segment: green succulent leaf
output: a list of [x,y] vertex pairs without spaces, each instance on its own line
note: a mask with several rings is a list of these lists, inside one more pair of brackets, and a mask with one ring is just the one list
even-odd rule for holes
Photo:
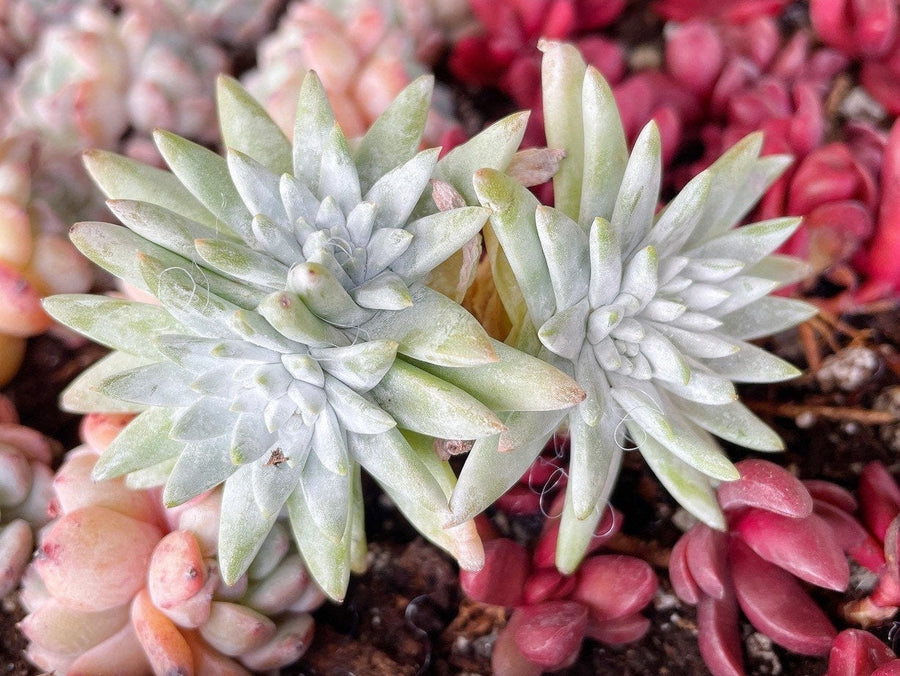
[[175,409],[156,407],[143,411],[120,432],[103,453],[92,470],[92,478],[96,481],[103,481],[151,467],[175,457],[183,450],[184,444],[169,437],[168,432],[174,424],[176,415]]
[[122,352],[113,352],[97,361],[74,379],[61,394],[60,405],[64,411],[84,414],[96,411],[111,413],[138,413],[147,408],[142,405],[125,401],[103,394],[100,389],[101,384],[109,378],[156,361]]

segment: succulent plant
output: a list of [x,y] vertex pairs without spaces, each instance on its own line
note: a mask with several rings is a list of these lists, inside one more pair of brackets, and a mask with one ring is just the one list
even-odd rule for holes
[[[425,73],[425,68],[416,58],[410,37],[394,24],[375,0],[352,3],[339,15],[318,3],[292,2],[274,33],[263,40],[258,47],[257,67],[241,77],[244,85],[259,100],[288,136],[292,134],[296,100],[307,69],[314,70],[320,78],[334,110],[336,118],[347,137],[361,136],[412,79]],[[430,145],[443,143],[446,135],[459,130],[449,114],[434,109],[429,112],[423,139]]]
[[900,660],[891,649],[870,632],[857,629],[847,629],[840,632],[834,640],[829,653],[827,676],[890,676],[900,671]]
[[[586,66],[573,46],[544,42],[543,83],[548,146],[567,151],[553,180],[555,208],[540,205],[531,193],[490,168],[475,173],[475,188],[483,204],[491,209],[490,230],[500,245],[493,259],[494,277],[518,333],[517,344],[572,374],[588,394],[586,400],[564,413],[571,441],[571,465],[557,558],[560,571],[572,572],[582,558],[616,478],[627,439],[636,446],[667,489],[689,511],[714,528],[726,527],[713,488],[716,482],[738,479],[738,473],[712,435],[758,450],[781,450],[779,436],[739,402],[733,382],[773,382],[798,375],[794,367],[747,341],[797,324],[815,313],[811,305],[792,299],[767,296],[770,291],[804,276],[807,267],[797,259],[768,255],[795,231],[800,219],[784,218],[736,227],[764,190],[789,162],[784,156],[759,157],[761,135],[750,135],[689,183],[679,195],[657,213],[661,175],[660,138],[652,122],[640,133],[630,157],[612,94],[599,72]],[[475,441],[451,500],[453,512],[460,521],[480,511],[516,481],[540,451],[561,417],[552,413],[526,419],[513,414],[506,419],[510,437],[527,439],[511,453],[498,455],[492,438]]]
[[42,532],[37,553],[25,576],[21,599],[29,612],[19,625],[30,642],[26,654],[36,666],[71,676],[104,673],[129,674],[170,673],[248,675],[248,670],[261,671],[285,666],[299,659],[312,640],[313,620],[310,614],[325,598],[310,580],[282,522],[276,524],[248,570],[234,585],[224,585],[215,562],[222,490],[217,489],[172,510],[163,509],[158,489],[130,490],[122,478],[94,483],[91,474],[101,448],[115,437],[131,416],[93,414],[83,419],[83,437],[90,442],[70,451],[54,479],[56,518]]
[[40,305],[41,296],[51,293],[86,291],[92,285],[93,274],[90,264],[71,244],[65,236],[54,211],[47,202],[48,192],[38,186],[36,144],[29,135],[0,138],[0,385],[7,383],[17,372],[24,356],[27,337],[39,334],[50,328],[52,321]]
[[467,444],[479,437],[506,437],[497,411],[542,411],[569,407],[585,394],[568,376],[542,361],[489,338],[477,321],[457,304],[424,284],[432,270],[480,231],[488,211],[479,206],[437,210],[427,186],[433,178],[447,191],[476,200],[470,177],[479,166],[504,169],[519,142],[525,121],[521,114],[505,118],[437,162],[438,149],[419,151],[432,79],[423,76],[406,88],[352,150],[333,114],[319,79],[311,72],[303,82],[292,145],[254,99],[233,78],[220,77],[217,100],[227,158],[169,133],[157,132],[155,140],[174,175],[104,151],[87,155],[87,166],[125,227],[93,221],[74,226],[71,239],[92,260],[158,300],[159,305],[87,295],[56,296],[44,302],[53,317],[116,350],[80,376],[63,394],[62,405],[72,411],[134,412],[139,414],[105,452],[93,473],[98,480],[126,474],[135,486],[165,482],[164,502],[179,504],[224,482],[218,555],[224,581],[234,583],[247,568],[285,505],[306,566],[330,597],[342,598],[351,569],[364,565],[364,545],[360,466],[373,476],[420,532],[456,555],[465,569],[481,566],[482,554],[473,523],[444,528],[451,516],[447,503],[455,478],[449,465],[434,454],[432,437]]
[[[555,671],[571,665],[578,656],[583,639],[587,637],[611,645],[620,645],[640,639],[650,627],[650,621],[639,612],[652,600],[659,582],[650,565],[635,557],[611,554],[595,554],[584,560],[575,573],[565,576],[554,568],[554,553],[557,541],[560,500],[548,509],[542,534],[531,550],[504,536],[485,540],[485,566],[477,572],[461,571],[460,580],[464,593],[475,601],[513,608],[508,622],[498,635],[492,653],[492,673],[498,676],[537,676],[545,671]],[[612,508],[606,509],[591,543],[591,553],[596,552],[620,531],[623,521],[622,514]]]
[[716,531],[701,523],[691,528],[673,547],[669,565],[670,580],[677,595],[686,602],[697,605],[699,647],[705,662],[715,676],[738,676],[744,673],[737,614],[740,608],[755,628],[777,643],[796,653],[826,656],[837,633],[830,620],[801,585],[801,581],[828,589],[844,591],[849,581],[849,566],[843,550],[847,529],[833,528],[835,521],[819,514],[823,504],[826,514],[831,514],[853,497],[834,484],[820,482],[807,486],[781,467],[755,458],[738,463],[741,479],[720,484],[718,498],[729,519],[728,533]]
[[5,596],[16,588],[34,550],[34,533],[50,520],[51,485],[53,473],[50,468],[60,451],[57,444],[33,429],[20,424],[16,408],[8,397],[0,395],[0,597]]

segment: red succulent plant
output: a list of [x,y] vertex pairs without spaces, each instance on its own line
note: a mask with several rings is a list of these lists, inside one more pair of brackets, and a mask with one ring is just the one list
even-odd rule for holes
[[[659,582],[649,564],[632,556],[594,553],[620,530],[623,516],[610,507],[601,518],[588,556],[573,575],[563,575],[553,566],[559,527],[558,519],[547,519],[543,532],[531,551],[511,538],[499,537],[485,541],[485,566],[478,572],[460,572],[462,589],[472,600],[512,608],[509,620],[498,636],[492,654],[493,673],[497,676],[535,676],[569,666],[577,659],[583,639],[587,637],[611,645],[623,644],[642,638],[651,622],[639,612],[652,600]],[[550,513],[557,513],[561,505],[557,504]]]

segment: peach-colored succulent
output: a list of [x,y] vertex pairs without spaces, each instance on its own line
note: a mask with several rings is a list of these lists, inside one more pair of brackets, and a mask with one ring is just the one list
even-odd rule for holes
[[24,355],[26,338],[44,332],[53,323],[39,303],[42,296],[54,293],[85,291],[91,286],[93,275],[91,266],[75,249],[64,235],[64,229],[44,200],[33,199],[32,181],[34,177],[35,145],[27,135],[0,139],[0,386],[15,376]]
[[29,613],[19,625],[30,642],[26,656],[40,668],[67,674],[196,674],[247,675],[249,670],[276,669],[297,660],[311,643],[314,622],[309,612],[325,598],[308,576],[286,528],[278,523],[262,545],[247,573],[233,586],[223,585],[216,564],[221,491],[214,490],[172,510],[163,508],[158,489],[130,489],[123,479],[95,483],[90,476],[100,452],[130,420],[130,416],[93,414],[85,418],[81,432],[86,443],[70,452],[53,481],[57,518],[43,530],[36,556],[25,575],[21,600]]
[[0,394],[0,597],[5,596],[17,586],[33,551],[33,529],[38,529],[50,520],[49,506],[52,493],[51,487],[53,474],[50,466],[59,449],[57,445],[34,429],[21,425],[14,404],[6,397]]
[[[289,137],[293,136],[293,123],[300,86],[307,70],[315,70],[322,82],[335,113],[336,120],[348,138],[362,135],[404,87],[426,70],[415,58],[413,42],[401,29],[391,23],[374,2],[358,2],[341,18],[322,6],[294,1],[289,7],[276,32],[259,43],[257,68],[247,73],[242,79],[243,84],[264,106]],[[425,133],[427,143],[438,143],[458,125],[433,110],[430,114]]]

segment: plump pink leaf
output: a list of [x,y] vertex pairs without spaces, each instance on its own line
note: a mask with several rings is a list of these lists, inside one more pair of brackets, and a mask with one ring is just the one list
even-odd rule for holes
[[858,493],[860,505],[860,511],[863,521],[876,538],[883,541],[888,527],[893,520],[900,512],[900,487],[882,464],[878,462],[871,462],[864,467],[861,473],[858,486]]
[[802,482],[814,500],[828,503],[852,515],[858,508],[858,503],[852,493],[840,486],[830,481],[809,479]]
[[617,619],[605,621],[597,621],[590,618],[584,635],[607,645],[621,645],[639,640],[644,636],[651,626],[650,620],[639,613],[634,613]]
[[284,667],[300,659],[309,647],[312,641],[314,633],[314,621],[311,615],[303,614],[290,616],[278,623],[275,634],[269,642],[257,649],[241,656],[242,663],[251,670],[260,671]]
[[523,602],[527,605],[532,605],[554,599],[565,599],[574,589],[578,579],[572,575],[564,575],[554,568],[543,568],[532,573],[525,584]]
[[780,645],[792,651],[807,655],[823,655],[827,654],[836,631],[821,609],[816,605],[794,577],[790,573],[760,557],[738,538],[733,538],[730,542],[729,556],[736,595],[741,608],[754,627]]
[[137,637],[145,652],[155,674],[177,674],[185,676],[195,675],[192,653],[184,637],[173,623],[158,609],[153,604],[148,592],[144,589],[140,591],[134,599],[131,608],[132,623]]
[[114,634],[98,645],[80,655],[72,664],[67,672],[67,676],[97,676],[103,674],[114,674],[118,676],[144,676],[152,670],[145,653],[137,638],[132,623],[128,622],[121,630]]
[[[711,92],[724,60],[724,46],[718,32],[710,21],[692,20],[675,27],[667,36],[665,52],[666,58],[666,65],[670,73],[694,93],[705,96]],[[696,54],[704,54],[704,59],[698,59]]]
[[526,659],[548,670],[555,670],[567,664],[579,651],[588,620],[588,610],[584,605],[571,601],[550,601],[539,605],[522,607],[516,610],[520,616],[514,635],[517,646]]
[[829,656],[827,676],[870,676],[874,669],[889,662],[895,658],[894,653],[881,641],[870,632],[857,629],[848,629],[839,633],[832,644]]
[[79,429],[80,437],[93,449],[99,454],[103,452],[116,437],[134,418],[135,414],[95,413],[90,413],[82,418]]
[[530,571],[529,555],[523,546],[507,538],[498,538],[484,544],[485,554],[485,565],[478,572],[460,571],[460,581],[464,593],[474,600],[490,604],[511,607],[521,604],[525,582]]
[[491,664],[493,676],[540,676],[544,670],[536,664],[526,659],[519,649],[515,637],[516,628],[521,624],[523,616],[523,609],[517,609],[511,615],[506,626],[498,634],[491,656]]
[[9,445],[20,451],[31,460],[46,464],[51,464],[58,449],[49,439],[35,429],[10,422],[2,422],[0,426],[0,444]]
[[700,651],[705,663],[714,676],[744,676],[741,644],[738,627],[738,608],[733,589],[729,588],[726,594],[718,599],[703,595],[697,605],[698,640]]
[[237,656],[259,648],[272,639],[276,631],[276,625],[272,620],[244,605],[221,601],[213,601],[209,619],[200,628],[200,633],[209,644],[225,655]]
[[691,529],[687,544],[686,558],[689,571],[691,576],[703,593],[714,598],[722,598],[726,592],[728,585],[726,535],[703,524],[697,524]]
[[191,649],[197,673],[203,676],[251,676],[249,672],[231,659],[222,655],[207,645],[195,633],[187,633],[185,637]]
[[194,536],[189,531],[173,531],[165,536],[156,546],[151,559],[148,575],[148,589],[155,605],[164,609],[185,601],[196,594],[205,584],[207,571],[199,544]]
[[871,672],[871,676],[900,676],[900,659],[894,659]]
[[571,598],[585,604],[590,610],[592,618],[599,621],[613,620],[639,611],[650,602],[658,586],[658,580],[651,567],[645,562],[637,558],[623,555],[598,555],[585,560],[577,570],[578,582]]
[[750,506],[793,517],[803,517],[812,513],[812,499],[802,482],[786,470],[771,462],[755,459],[748,459],[735,464],[741,474],[741,479],[720,484],[718,491],[718,500],[724,510]]
[[33,539],[31,527],[27,522],[20,518],[0,527],[0,595],[4,596],[17,587],[32,554],[33,546]]
[[74,608],[87,611],[98,611],[127,603],[144,584],[152,550],[162,535],[156,527],[103,507],[90,506],[66,514],[49,527],[37,552],[35,565],[45,585],[52,594]]
[[814,510],[831,528],[841,548],[856,561],[873,571],[879,571],[885,564],[884,550],[880,545],[851,514],[829,503],[816,499]]
[[687,546],[691,531],[687,531],[675,544],[670,555],[668,568],[670,581],[677,596],[683,601],[692,605],[696,605],[700,599],[701,593],[699,586],[692,576],[687,561]]
[[821,517],[811,514],[801,520],[757,509],[750,509],[732,525],[732,530],[762,558],[813,584],[830,589],[841,591],[845,589],[849,580],[849,565],[833,531]]
[[882,571],[875,588],[872,592],[871,597],[872,602],[883,608],[900,606],[900,581],[896,576],[892,575],[886,566]]
[[[900,122],[895,121],[888,136],[888,142],[884,153],[881,170],[881,183],[883,191],[878,217],[879,225],[869,249],[870,255],[868,270],[873,279],[893,285],[895,289],[900,287],[900,268],[897,264],[897,257],[900,250]],[[895,50],[889,62],[885,64],[874,62],[867,63],[860,74],[867,89],[896,115],[900,110],[900,90],[897,75],[900,70],[900,50]],[[872,76],[877,81],[883,79],[884,84],[880,96],[865,82],[868,68],[876,69]]]

